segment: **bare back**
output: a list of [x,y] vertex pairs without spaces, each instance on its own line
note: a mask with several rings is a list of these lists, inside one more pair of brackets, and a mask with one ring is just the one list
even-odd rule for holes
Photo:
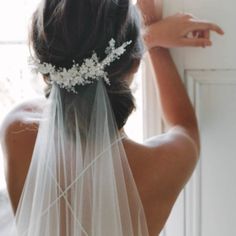
[[[136,143],[127,137],[123,141],[124,146],[127,156],[144,208],[147,220],[150,236],[155,236],[159,234],[165,223],[176,199],[185,184],[189,178],[196,164],[198,155],[197,150],[194,143],[185,131],[181,128],[176,128],[171,131],[161,136],[154,137],[143,144]],[[1,138],[4,154],[7,169],[6,170],[7,185],[13,207],[16,210],[31,160],[37,135],[40,117],[45,100],[36,101],[28,102],[21,105],[14,109],[7,117],[2,127],[1,134]]]

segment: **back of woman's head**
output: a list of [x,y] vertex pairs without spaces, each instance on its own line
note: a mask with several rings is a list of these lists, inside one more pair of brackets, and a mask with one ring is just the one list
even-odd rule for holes
[[73,65],[73,61],[81,65],[85,58],[90,58],[94,50],[101,60],[106,57],[105,50],[111,38],[115,39],[117,47],[128,41],[132,40],[132,44],[127,47],[125,52],[120,59],[112,63],[106,70],[112,85],[107,85],[107,91],[115,117],[117,122],[118,128],[122,127],[130,114],[135,107],[134,100],[128,85],[124,77],[129,73],[135,64],[137,65],[143,55],[144,49],[143,43],[140,34],[140,19],[139,14],[135,6],[128,0],[43,0],[33,16],[32,27],[30,34],[31,43],[36,57],[42,62],[50,63],[58,67],[64,67],[68,69]]

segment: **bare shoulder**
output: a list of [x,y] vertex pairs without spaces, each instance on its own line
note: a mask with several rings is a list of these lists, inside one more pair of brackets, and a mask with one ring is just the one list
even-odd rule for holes
[[9,152],[14,146],[14,150],[22,145],[26,145],[32,138],[35,138],[38,130],[38,126],[40,118],[42,113],[43,105],[45,101],[44,99],[37,99],[29,101],[20,104],[13,108],[6,116],[4,120],[1,125],[0,132],[0,138],[4,153]]
[[[149,177],[152,188],[156,186],[157,192],[160,198],[173,202],[176,198],[190,177],[197,163],[199,155],[199,149],[198,145],[191,137],[185,129],[180,127],[174,127],[169,132],[152,138],[147,140],[142,144],[137,143],[127,139],[125,146],[127,153],[131,160],[131,162],[135,162],[137,168],[137,163],[140,163],[139,171]],[[147,183],[148,179],[146,179]]]
[[38,131],[38,127],[42,112],[42,108],[45,100],[38,99],[34,100],[28,101],[18,105],[9,112],[6,116],[1,126],[0,134],[1,142],[5,164],[5,171],[7,186],[10,196],[12,204],[15,210],[16,210],[28,171],[32,156]]
[[198,145],[187,131],[183,128],[179,127],[175,127],[165,134],[153,137],[142,144],[136,142],[128,138],[124,140],[124,146],[133,176],[140,194],[141,199],[144,207],[151,236],[152,235],[157,235],[164,226],[174,204],[177,198],[184,186],[191,176],[198,160],[199,150]]

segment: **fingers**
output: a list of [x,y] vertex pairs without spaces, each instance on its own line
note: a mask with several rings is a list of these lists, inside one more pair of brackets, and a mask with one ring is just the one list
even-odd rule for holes
[[[210,40],[210,31],[209,30],[205,30],[203,31],[196,31],[199,33],[195,36],[195,40],[196,38],[199,39],[204,39],[209,40],[205,42],[209,42]],[[210,46],[208,45],[204,45],[203,47]]]
[[197,31],[193,31],[192,34],[193,38],[198,38],[199,32]]
[[[204,48],[208,46],[211,46],[210,36],[210,32],[209,30],[205,30],[203,31],[199,30],[197,31],[193,31],[190,36],[188,35],[185,37],[183,37],[189,40],[182,41],[183,45],[183,46],[187,46],[202,47]],[[192,39],[191,41],[188,39]],[[202,40],[199,40],[200,39]]]
[[216,24],[212,23],[207,21],[201,20],[192,14],[190,13],[184,13],[183,16],[187,18],[191,23],[194,23],[191,25],[191,29],[192,31],[203,30],[210,30],[215,32],[221,35],[225,34],[221,27]]
[[192,22],[190,29],[191,31],[204,30],[213,31],[221,35],[225,34],[224,33],[224,32],[221,28],[221,27],[216,24],[208,22],[198,20],[194,19],[191,19],[191,24]]
[[225,34],[224,33],[224,31],[216,24],[200,20],[193,18],[190,16],[188,16],[192,18],[189,18],[190,26],[189,32],[192,32],[193,37],[191,38],[186,37],[182,38],[181,43],[183,46],[190,47],[202,47],[204,48],[212,45],[212,43],[210,39],[210,35],[211,31],[213,31],[221,35]]
[[203,34],[203,38],[204,38],[209,40],[210,38],[210,31],[208,30],[204,30]]
[[192,38],[201,38],[210,39],[210,31],[208,30],[202,30],[204,31],[199,30],[197,31],[190,32],[192,33]]
[[212,43],[209,39],[205,38],[182,38],[181,41],[181,46],[186,47],[204,47],[211,46],[212,44]]

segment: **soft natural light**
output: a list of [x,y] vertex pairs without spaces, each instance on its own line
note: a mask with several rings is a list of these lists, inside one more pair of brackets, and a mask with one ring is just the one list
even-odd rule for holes
[[[1,67],[0,74],[0,121],[2,124],[2,121],[8,112],[17,104],[25,100],[30,99],[36,96],[37,84],[34,78],[29,74],[29,70],[27,64],[27,60],[29,53],[26,43],[28,26],[30,17],[38,1],[39,0],[23,0],[21,1],[9,0],[2,3],[0,10],[0,26],[1,30],[0,39],[0,63]],[[137,141],[143,141],[142,124],[142,96],[141,69],[135,79],[132,85],[132,89],[137,100],[137,109],[129,119],[125,128],[126,131],[130,137]],[[5,188],[4,172],[2,154],[0,149],[0,189]]]

